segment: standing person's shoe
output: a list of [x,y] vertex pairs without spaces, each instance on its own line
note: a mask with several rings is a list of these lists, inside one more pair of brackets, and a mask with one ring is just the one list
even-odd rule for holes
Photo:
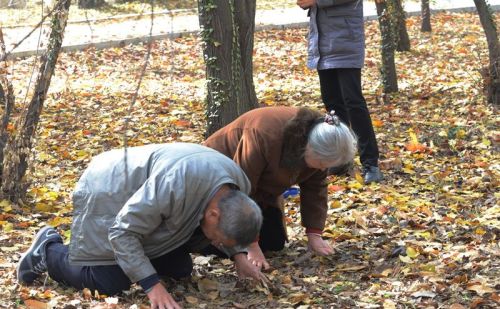
[[49,243],[57,242],[61,243],[64,241],[54,228],[46,226],[38,232],[30,248],[23,254],[18,263],[17,268],[17,277],[19,282],[22,283],[30,284],[42,274],[47,271],[46,258],[46,248]]
[[363,167],[364,183],[367,184],[374,182],[378,182],[377,183],[383,180],[383,175],[378,166],[365,166]]

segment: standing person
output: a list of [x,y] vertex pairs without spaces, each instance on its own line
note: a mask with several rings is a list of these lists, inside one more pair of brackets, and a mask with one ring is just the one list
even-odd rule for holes
[[17,269],[17,281],[30,284],[45,271],[56,281],[79,289],[88,288],[107,295],[112,295],[128,289],[133,282],[139,283],[149,298],[152,308],[180,308],[160,282],[160,275],[176,278],[190,276],[193,266],[189,252],[197,252],[211,243],[233,257],[239,276],[261,279],[261,272],[248,261],[242,249],[257,238],[262,221],[261,209],[246,195],[250,190],[250,182],[242,170],[232,161],[220,153],[199,145],[178,143],[152,145],[109,151],[95,157],[78,182],[73,194],[74,214],[69,247],[62,244],[62,237],[52,227],[45,227],[37,235],[32,245],[19,261]]
[[360,160],[363,167],[364,183],[381,182],[383,176],[378,166],[379,153],[376,139],[368,107],[362,93],[361,80],[361,69],[364,64],[365,42],[364,31],[363,4],[362,0],[298,0],[297,4],[304,9],[309,9],[310,16],[308,46],[308,67],[318,71],[322,99],[328,112],[334,110],[341,120],[350,125],[358,137]]
[[325,116],[316,111],[305,108],[283,107],[266,107],[255,109],[245,113],[229,124],[216,132],[205,141],[205,145],[217,150],[231,158],[244,170],[252,185],[251,196],[262,209],[264,219],[258,242],[251,244],[248,248],[248,259],[260,268],[269,268],[262,251],[275,251],[283,249],[286,239],[286,231],[283,220],[283,192],[292,185],[296,184],[300,185],[300,208],[302,224],[306,229],[309,249],[318,254],[325,255],[333,253],[333,249],[321,236],[327,216],[327,197],[326,169],[333,166],[340,166],[352,161],[356,151],[356,138],[353,132],[335,116]]

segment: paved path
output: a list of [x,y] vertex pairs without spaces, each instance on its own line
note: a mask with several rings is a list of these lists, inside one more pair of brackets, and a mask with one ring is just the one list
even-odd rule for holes
[[[66,29],[63,44],[64,50],[77,50],[93,45],[97,48],[102,48],[118,46],[122,46],[126,44],[142,42],[148,39],[150,28],[150,19],[146,14],[142,19],[132,18],[113,20],[105,20],[69,23]],[[276,29],[290,27],[305,27],[309,21],[306,12],[298,7],[272,10],[259,10],[256,14],[256,29]],[[169,37],[177,37],[184,34],[195,33],[199,32],[199,23],[197,15],[177,15],[159,14],[154,18],[153,35],[154,39],[161,39]],[[436,4],[431,4],[431,10],[448,10],[471,11],[476,9],[473,0],[438,0]],[[11,53],[11,57],[21,57],[35,54],[40,32],[39,28]],[[7,51],[11,50],[14,44],[18,42],[31,31],[33,27],[15,27],[11,28],[3,28]],[[364,15],[366,19],[376,18],[375,3],[364,3]],[[420,2],[406,2],[405,9],[409,15],[420,14]],[[489,0],[490,5],[496,10],[500,10],[500,0]],[[46,42],[47,26],[43,26],[43,29],[40,42]]]

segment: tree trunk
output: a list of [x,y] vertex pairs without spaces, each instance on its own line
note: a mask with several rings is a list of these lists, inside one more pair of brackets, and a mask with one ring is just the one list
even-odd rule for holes
[[384,90],[385,93],[397,92],[398,90],[397,78],[394,55],[395,53],[395,45],[394,34],[390,15],[387,9],[386,2],[383,0],[376,0],[376,4],[377,12],[381,34],[381,48],[382,62],[381,73]]
[[410,41],[406,25],[406,13],[403,8],[401,0],[391,0],[393,5],[394,11],[394,16],[398,35],[397,36],[397,44],[396,51],[410,51]]
[[0,184],[3,178],[3,167],[4,149],[7,143],[9,135],[8,134],[8,126],[14,105],[14,99],[12,83],[8,80],[2,76],[0,82],[0,103],[2,114],[1,113],[0,134]]
[[83,9],[87,9],[98,8],[102,6],[105,2],[104,0],[78,0],[78,8]]
[[489,66],[488,75],[485,79],[485,87],[487,90],[487,98],[488,102],[497,105],[499,104],[500,92],[500,78],[499,74],[500,66],[500,49],[499,40],[493,13],[492,13],[491,9],[485,0],[474,0],[480,20],[486,35],[489,53]]
[[[14,105],[15,98],[12,83],[6,78],[7,68],[5,67],[0,67],[0,109],[1,113],[0,132],[0,185],[2,181],[4,149],[8,139],[8,126]],[[4,58],[6,52],[2,29],[0,27],[0,59]],[[8,62],[4,62],[5,64]]]
[[47,49],[40,61],[41,64],[38,73],[33,96],[28,106],[21,114],[16,124],[16,135],[10,138],[4,152],[4,166],[1,193],[3,197],[15,202],[24,196],[27,187],[24,178],[28,165],[28,157],[32,147],[32,143],[43,106],[50,83],[60,51],[63,39],[64,30],[66,26],[71,0],[58,0],[57,7],[51,20],[51,31],[48,44]]
[[421,3],[421,13],[422,21],[421,28],[421,32],[431,32],[432,30],[430,17],[431,15],[429,0],[422,0]]
[[253,81],[253,46],[255,23],[256,1],[252,0],[247,1],[235,0],[198,0],[200,24],[202,28],[201,35],[203,43],[203,50],[206,67],[207,89],[206,105],[207,127],[206,138],[210,135],[236,118],[243,113],[258,106]]

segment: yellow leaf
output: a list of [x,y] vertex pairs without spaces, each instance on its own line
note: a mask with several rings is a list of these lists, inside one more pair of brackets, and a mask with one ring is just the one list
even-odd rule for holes
[[334,208],[334,209],[342,207],[341,206],[341,205],[340,201],[336,200],[335,200],[331,202],[330,203],[330,208]]
[[434,273],[436,272],[436,268],[435,265],[429,264],[425,264],[420,267],[422,271],[428,272],[432,272]]
[[12,231],[14,226],[13,227],[13,223],[9,222],[8,222],[4,224],[3,225],[3,231],[8,232]]
[[362,176],[359,172],[356,172],[355,174],[355,178],[358,183],[362,185],[364,184],[364,180]]
[[487,233],[486,232],[483,228],[479,227],[475,230],[475,234],[479,235],[483,235]]
[[413,263],[412,259],[410,257],[406,256],[399,255],[399,258],[402,262],[407,263]]
[[3,212],[8,212],[12,210],[12,208],[11,203],[7,200],[4,200],[0,201],[0,208],[3,209]]
[[71,219],[68,217],[54,217],[54,218],[48,221],[47,224],[51,226],[55,227],[59,226],[63,224],[67,224],[71,223]]
[[52,206],[45,203],[36,203],[35,205],[35,209],[42,212],[50,212],[54,209],[53,208]]
[[409,256],[411,258],[416,258],[420,253],[418,251],[411,247],[407,247],[406,252],[407,256]]
[[430,232],[426,231],[424,232],[416,232],[415,235],[418,236],[425,238],[427,240],[429,240],[433,238],[433,236]]
[[419,142],[417,136],[411,128],[409,131],[410,138],[412,143],[415,144],[419,144]]
[[352,182],[348,184],[348,187],[352,189],[360,189],[364,186],[362,184],[356,181],[357,182]]

